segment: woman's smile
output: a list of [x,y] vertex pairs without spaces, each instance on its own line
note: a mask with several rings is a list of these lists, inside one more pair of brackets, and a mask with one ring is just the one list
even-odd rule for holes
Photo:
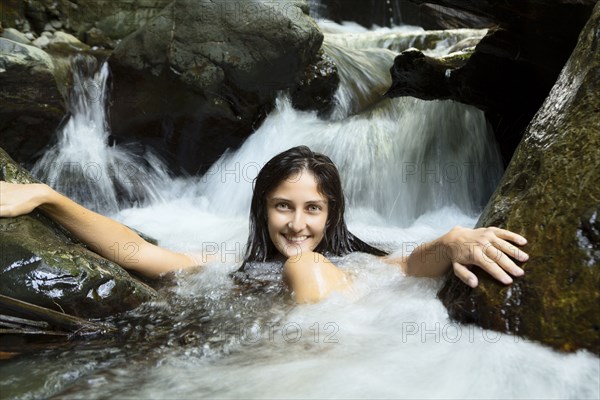
[[295,243],[301,243],[305,241],[310,236],[295,236],[285,235],[284,233],[284,237],[290,242]]

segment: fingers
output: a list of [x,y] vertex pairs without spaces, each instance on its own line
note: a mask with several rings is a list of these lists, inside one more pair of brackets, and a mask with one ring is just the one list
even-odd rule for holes
[[528,260],[529,256],[523,251],[518,248],[516,244],[526,244],[527,242],[523,236],[510,231],[494,227],[472,230],[470,234],[463,236],[470,239],[475,246],[469,247],[469,252],[465,253],[466,257],[461,257],[453,263],[453,268],[456,275],[469,286],[473,287],[475,276],[468,267],[475,266],[480,267],[495,279],[505,284],[511,284],[513,281],[511,275],[516,277],[524,275],[523,269],[516,265],[515,260],[523,262]]
[[505,284],[509,284],[513,282],[512,278],[506,272],[511,272],[518,268],[508,257],[490,244],[489,246],[485,246],[481,248],[476,249],[473,259],[474,264],[478,266],[484,270],[497,280]]
[[[497,280],[505,284],[511,284],[513,281],[511,277],[495,262],[483,254],[483,250],[479,250],[479,255],[472,255],[472,264],[481,268]],[[478,284],[478,280],[475,274],[465,265],[453,260],[452,265],[454,273],[458,278],[470,287],[475,288]]]
[[452,262],[454,273],[459,279],[469,286],[473,288],[477,287],[478,283],[478,280],[475,274],[469,270],[466,266],[457,262]]
[[[489,264],[490,268],[498,267],[514,276],[522,276],[524,273],[523,269],[517,266],[513,260],[507,255],[515,252],[514,246],[493,243],[489,243],[482,247],[483,258],[484,256],[483,263]],[[527,258],[525,252],[520,253],[521,261],[525,261]]]
[[522,245],[526,244],[527,240],[522,236],[510,231],[500,228],[493,227],[485,229],[493,234],[489,236],[489,244],[484,245],[484,255],[489,258],[487,262],[494,264],[494,263],[505,271],[515,276],[523,276],[524,270],[517,266],[512,259],[524,262],[529,259],[529,255],[511,243],[516,243]]
[[527,261],[529,259],[529,255],[511,243],[499,238],[497,238],[490,242],[496,249],[516,260],[523,262]]
[[495,227],[490,227],[485,229],[491,230],[498,238],[508,240],[522,246],[528,243],[527,242],[526,238],[514,232],[499,228]]

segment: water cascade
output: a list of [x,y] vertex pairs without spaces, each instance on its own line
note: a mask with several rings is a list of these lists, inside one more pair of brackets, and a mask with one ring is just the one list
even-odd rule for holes
[[170,178],[164,164],[148,150],[140,157],[125,149],[109,145],[109,130],[106,114],[106,104],[108,100],[107,84],[109,76],[108,64],[104,63],[98,70],[96,59],[90,56],[77,56],[73,61],[73,82],[69,96],[69,118],[58,132],[56,144],[45,153],[32,168],[33,175],[49,184],[62,193],[97,211],[104,212],[116,212],[122,203],[143,203],[160,197],[156,187]]
[[[340,169],[348,204],[350,230],[364,239],[398,251],[442,234],[456,224],[472,225],[501,174],[501,163],[483,114],[474,108],[448,102],[425,102],[410,98],[382,99],[394,51],[374,48],[363,52],[346,48],[337,39],[327,36],[325,47],[339,66],[342,84],[338,93],[338,106],[329,119],[321,119],[314,113],[294,111],[284,92],[278,98],[276,108],[238,151],[226,153],[203,177],[166,181],[162,174],[149,174],[143,181],[145,193],[156,193],[144,204],[112,213],[114,217],[157,238],[163,246],[189,251],[215,244],[225,257],[201,273],[187,272],[176,276],[173,285],[165,289],[165,297],[113,321],[126,339],[24,357],[0,369],[0,381],[9,396],[25,398],[53,397],[68,398],[124,397],[153,398],[599,398],[600,372],[598,358],[586,352],[565,355],[519,338],[454,323],[435,296],[440,280],[404,277],[399,270],[370,255],[354,254],[335,261],[353,276],[353,293],[335,296],[319,304],[296,306],[268,293],[237,291],[228,274],[238,268],[247,233],[247,219],[253,179],[264,163],[276,153],[302,143],[331,156]],[[72,162],[84,152],[84,159],[108,168],[128,152],[107,145],[105,135],[98,139],[82,138],[93,130],[107,134],[100,102],[73,109],[72,123],[63,129],[59,142],[44,158],[49,182],[61,187],[51,161]],[[95,197],[103,199],[99,207],[117,207],[115,188],[110,185]],[[145,160],[153,172],[163,170],[155,160]],[[86,146],[70,147],[75,140],[83,140]],[[77,184],[77,191],[89,191],[93,188]]]
[[[331,157],[342,172],[345,192],[352,209],[367,209],[375,212],[381,219],[398,226],[407,226],[424,213],[448,206],[456,206],[469,215],[481,210],[503,172],[500,158],[482,112],[472,107],[450,102],[425,102],[410,98],[390,100],[382,96],[391,83],[389,69],[396,52],[383,48],[359,48],[373,42],[371,32],[364,35],[355,34],[355,48],[348,48],[335,37],[326,36],[324,48],[335,61],[339,69],[341,84],[336,95],[337,105],[328,119],[320,119],[313,113],[303,113],[293,110],[284,94],[279,98],[276,109],[257,132],[251,136],[237,152],[224,155],[203,178],[202,190],[212,205],[211,210],[218,214],[247,215],[250,202],[252,180],[262,165],[275,154],[295,145],[304,144]],[[236,173],[239,179],[231,179]]]

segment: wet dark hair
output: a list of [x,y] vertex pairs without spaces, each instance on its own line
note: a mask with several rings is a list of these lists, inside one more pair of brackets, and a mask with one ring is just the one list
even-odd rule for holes
[[314,251],[326,255],[342,256],[356,251],[363,252],[379,256],[387,255],[388,253],[366,243],[348,231],[344,218],[345,202],[341,181],[337,168],[330,158],[320,153],[315,153],[305,146],[297,146],[275,156],[263,166],[254,183],[254,188],[250,211],[250,231],[246,249],[244,262],[240,270],[244,270],[245,265],[250,262],[262,262],[271,260],[279,253],[269,237],[267,215],[267,197],[284,180],[303,171],[308,171],[313,174],[317,182],[317,190],[326,197],[328,204],[328,213],[324,237]]

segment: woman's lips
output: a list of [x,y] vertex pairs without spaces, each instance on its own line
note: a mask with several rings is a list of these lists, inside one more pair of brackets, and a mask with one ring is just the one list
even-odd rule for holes
[[299,236],[293,236],[282,234],[282,235],[289,243],[296,244],[300,244],[306,241],[310,236],[305,235]]

